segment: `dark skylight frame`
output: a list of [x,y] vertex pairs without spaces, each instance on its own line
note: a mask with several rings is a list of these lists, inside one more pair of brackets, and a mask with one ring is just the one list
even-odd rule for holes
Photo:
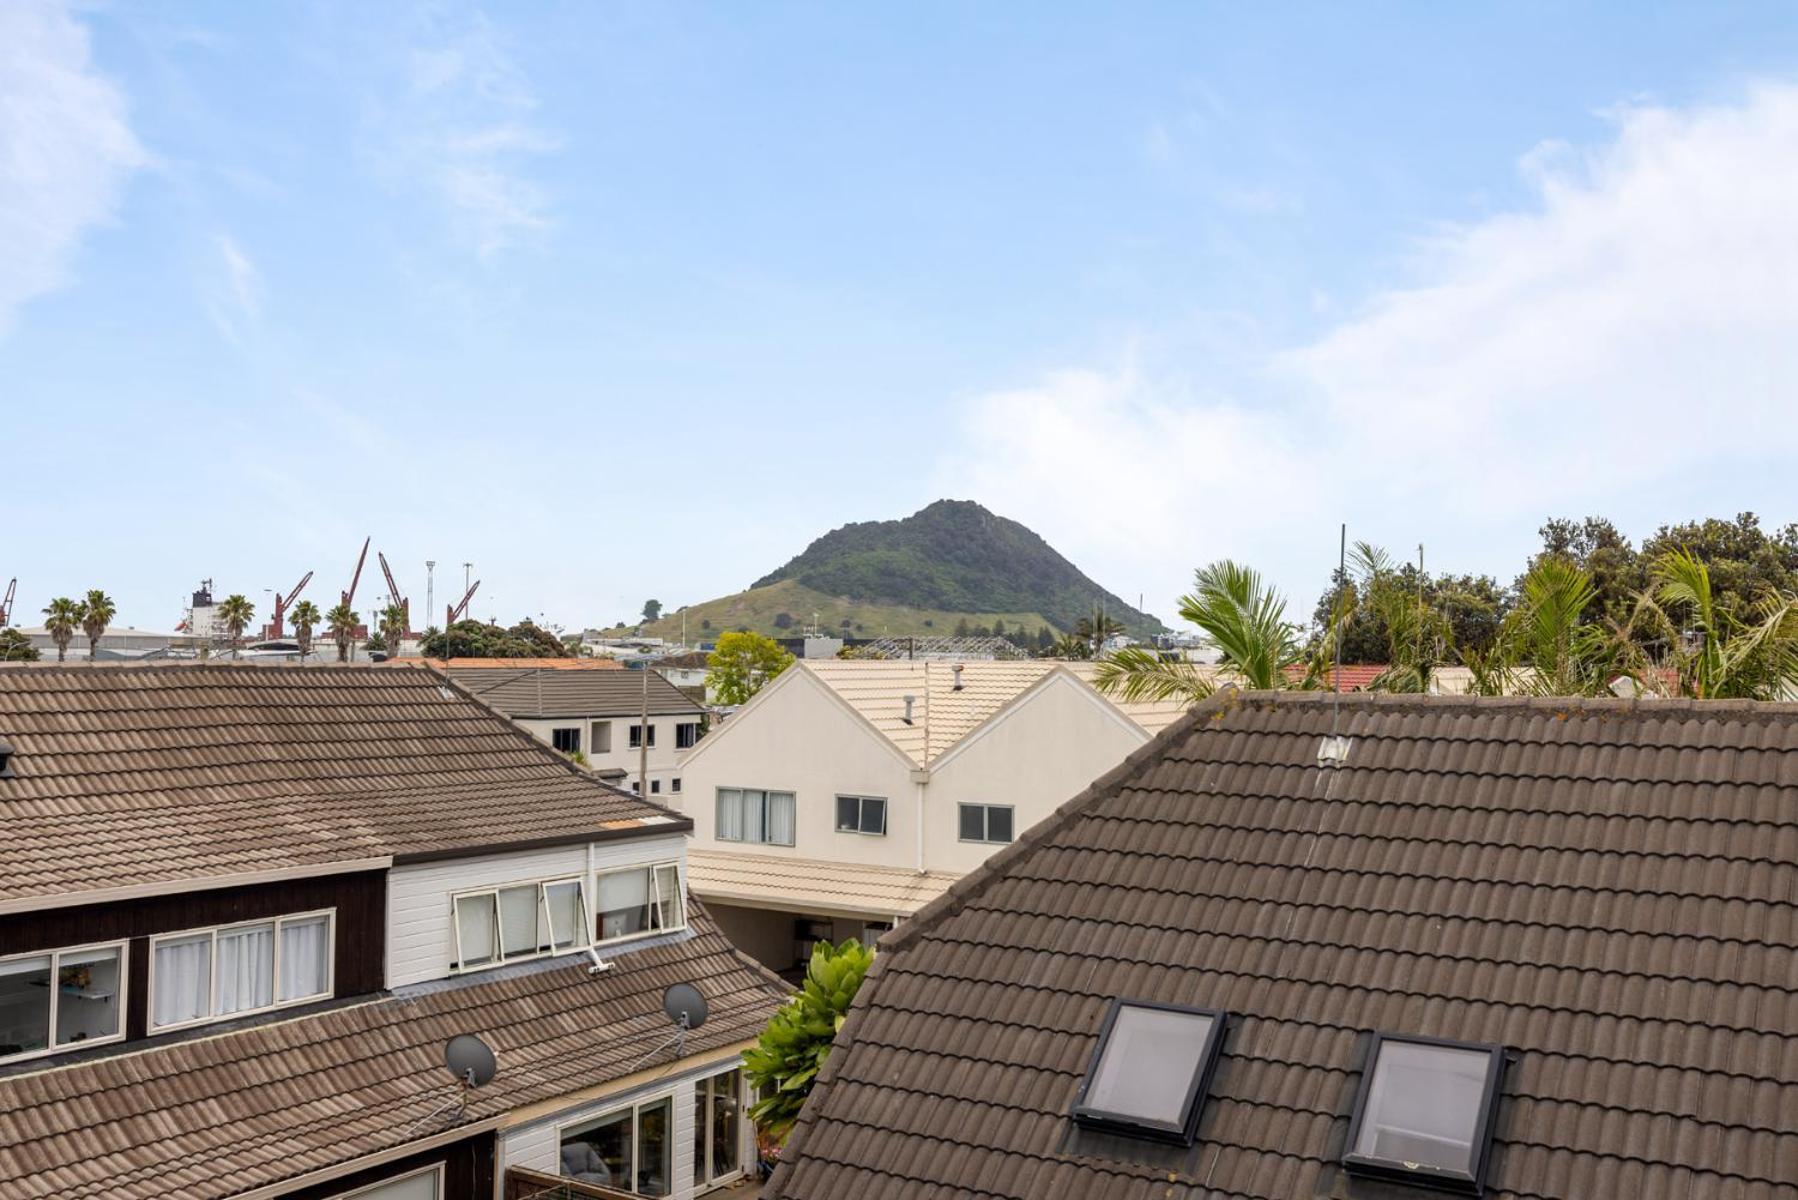
[[[1351,1173],[1425,1186],[1479,1194],[1484,1186],[1498,1107],[1501,1099],[1507,1051],[1501,1046],[1406,1034],[1375,1032],[1369,1048],[1355,1100],[1342,1161]],[[1485,1075],[1477,1097],[1474,1125],[1469,1144],[1470,1161],[1465,1171],[1417,1161],[1410,1161],[1358,1152],[1368,1118],[1383,1050],[1392,1045],[1416,1046],[1485,1057]]]
[[[1225,1011],[1118,997],[1113,999],[1100,1029],[1098,1040],[1072,1107],[1072,1117],[1081,1128],[1189,1146],[1195,1142],[1199,1118],[1222,1047],[1229,1016]],[[1129,1048],[1113,1042],[1121,1020],[1129,1009],[1161,1014],[1178,1014],[1197,1026],[1199,1021],[1205,1021],[1193,1061],[1180,1104],[1163,1119],[1109,1108],[1100,1103],[1087,1103],[1109,1054],[1127,1053]]]

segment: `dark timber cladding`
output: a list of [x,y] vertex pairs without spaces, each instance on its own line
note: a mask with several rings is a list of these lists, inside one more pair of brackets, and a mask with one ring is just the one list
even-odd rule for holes
[[[785,1200],[1096,1196],[1117,1200],[1325,1197],[1372,1200],[1443,1194],[1349,1173],[1342,1164],[1357,1095],[1376,1035],[1497,1047],[1502,1058],[1484,1195],[1502,1198],[1792,1199],[1798,1189],[1798,706],[1684,701],[1565,701],[1362,696],[1328,697],[1226,693],[1193,713],[886,937],[767,1193]],[[1189,1150],[1079,1129],[1070,1115],[1105,1015],[1117,997],[1227,1011],[1231,1019]],[[1320,743],[1333,732],[1350,739],[1342,766],[1319,765]]]
[[334,909],[333,996],[346,997],[379,991],[384,985],[386,873],[374,871],[329,875],[250,886],[165,894],[92,905],[54,908],[38,912],[0,914],[0,957],[91,943],[129,939],[126,1026],[130,1039],[145,1036],[151,936],[325,909]]
[[282,1193],[281,1200],[331,1200],[344,1194],[438,1164],[442,1165],[443,1191],[441,1200],[491,1200],[494,1194],[495,1138],[494,1133],[483,1133],[416,1154],[393,1160],[324,1182]]

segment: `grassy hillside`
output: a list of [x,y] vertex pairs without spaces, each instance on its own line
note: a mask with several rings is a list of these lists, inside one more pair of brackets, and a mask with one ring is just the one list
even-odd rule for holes
[[[685,613],[687,637],[692,641],[742,627],[774,637],[798,636],[816,614],[820,626],[827,632],[840,633],[843,619],[852,621],[851,632],[858,637],[954,634],[958,621],[965,618],[970,625],[992,625],[997,618],[1008,630],[1022,626],[1033,633],[1041,626],[1054,624],[1035,612],[976,613],[855,601],[821,592],[789,579],[688,607],[642,627],[645,635],[679,638]],[[777,624],[778,615],[785,613],[792,623],[784,628]]]
[[1162,623],[1096,584],[1031,530],[970,501],[941,500],[902,520],[848,524],[817,539],[801,554],[751,586],[756,589],[783,582],[796,582],[824,595],[850,597],[862,603],[948,613],[1041,613],[1053,627],[1065,630],[1099,606],[1135,634],[1162,632]]

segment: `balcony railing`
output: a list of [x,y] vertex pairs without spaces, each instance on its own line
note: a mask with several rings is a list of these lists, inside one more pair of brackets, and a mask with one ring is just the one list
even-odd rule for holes
[[517,1167],[510,1167],[506,1170],[504,1182],[504,1200],[641,1200],[638,1194]]

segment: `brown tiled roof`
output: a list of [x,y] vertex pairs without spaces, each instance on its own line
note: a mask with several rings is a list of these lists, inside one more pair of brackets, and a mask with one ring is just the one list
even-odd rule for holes
[[[624,664],[614,659],[578,657],[532,658],[453,657],[449,659],[426,659],[421,661],[435,668],[456,671],[466,669],[484,669],[515,670],[527,668],[567,671],[621,671],[626,669]],[[390,660],[390,665],[416,660]]]
[[12,742],[15,778],[0,780],[0,902],[379,858],[428,856],[497,845],[622,835],[647,823],[690,827],[687,819],[598,782],[432,671],[368,667],[214,666],[73,666],[54,668],[0,668],[0,737]]
[[[642,711],[645,673],[639,670],[597,671],[569,671],[486,667],[467,669],[451,666],[449,676],[481,700],[514,717],[628,716]],[[702,713],[703,707],[652,669],[647,672],[648,708],[651,715]]]
[[[611,971],[590,977],[583,959],[517,967],[415,988],[400,996],[0,1081],[0,1195],[16,1200],[128,1197],[132,1200],[208,1200],[290,1180],[442,1132],[458,1122],[420,1122],[455,1092],[443,1064],[443,1044],[458,1033],[477,1033],[495,1050],[500,1069],[491,1083],[470,1093],[467,1125],[628,1075],[671,1032],[661,995],[672,982],[693,982],[708,999],[709,1019],[684,1042],[688,1056],[753,1039],[777,1007],[783,990],[777,980],[734,950],[696,905],[692,940],[615,956]],[[668,1064],[672,1050],[649,1065]]]
[[[1360,696],[1342,698],[1339,731],[1353,739],[1344,768],[1318,766],[1319,741],[1335,727],[1330,696],[1222,695],[1181,722],[887,936],[768,1193],[784,1200],[1076,1196],[1129,1200],[1354,1196],[1339,1165],[1367,1030],[1504,1044],[1519,1056],[1505,1075],[1487,1194],[1499,1197],[1792,1198],[1798,1185],[1798,707],[1677,701],[1617,702]],[[1068,1113],[1112,996],[1209,1006],[1235,1013],[1192,1151],[1173,1168],[1070,1153]]]

